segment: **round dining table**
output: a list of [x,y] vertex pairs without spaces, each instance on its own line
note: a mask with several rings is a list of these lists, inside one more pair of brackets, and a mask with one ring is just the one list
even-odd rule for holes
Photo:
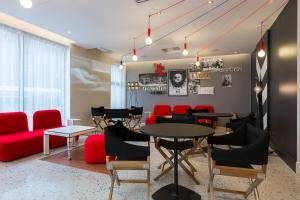
[[233,114],[229,113],[214,113],[203,112],[199,113],[193,113],[192,115],[196,117],[206,118],[210,119],[208,118],[222,118],[233,117]]
[[173,123],[162,123],[160,124],[155,124],[143,126],[140,130],[142,134],[155,137],[170,138],[174,139],[174,183],[166,185],[155,192],[151,197],[155,200],[187,200],[185,199],[193,200],[197,200],[201,199],[201,195],[189,189],[178,184],[178,153],[177,149],[178,143],[178,139],[183,138],[189,138],[206,137],[210,135],[214,134],[214,130],[211,128],[205,126],[193,124]]

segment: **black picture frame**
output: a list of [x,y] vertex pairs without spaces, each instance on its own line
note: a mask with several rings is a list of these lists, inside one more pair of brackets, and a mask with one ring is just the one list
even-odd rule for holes
[[188,96],[188,74],[186,69],[171,69],[173,70],[168,70],[168,96],[172,97],[173,96],[180,97]]

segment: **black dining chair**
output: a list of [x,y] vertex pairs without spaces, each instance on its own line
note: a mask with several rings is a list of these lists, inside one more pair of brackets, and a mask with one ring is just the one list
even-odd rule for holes
[[226,128],[227,128],[233,131],[240,127],[241,125],[245,123],[249,123],[253,125],[257,124],[256,123],[255,115],[252,111],[251,113],[244,117],[239,117],[235,119],[230,119],[230,122],[226,124]]
[[[130,111],[129,111],[131,115],[130,117],[130,121],[128,122],[129,126],[131,129],[135,129],[136,127],[140,128],[141,121],[143,114],[143,107],[139,107],[131,106],[131,107]],[[133,123],[131,126],[131,122]]]
[[128,126],[129,118],[130,118],[129,114],[129,110],[127,109],[105,109],[105,120],[108,126],[109,125],[114,124],[119,120],[126,126]]
[[[234,193],[243,195],[246,199],[253,191],[256,200],[259,200],[258,186],[266,177],[266,170],[268,161],[269,135],[268,133],[257,128],[250,124],[245,124],[245,123],[235,131],[227,135],[209,137],[208,141],[209,145],[208,155],[209,170],[210,176],[208,192],[210,192],[210,200],[214,199],[214,191]],[[231,176],[243,178],[247,178],[249,181],[249,188],[245,191],[239,191],[231,189],[217,188],[213,186],[214,179],[216,175],[225,176]],[[214,145],[221,145],[233,145],[242,147],[228,150],[215,148]]]
[[[196,184],[200,184],[194,174],[197,170],[196,169],[190,162],[188,158],[197,148],[197,139],[188,139],[186,140],[182,140],[178,141],[178,153],[180,158],[178,160],[178,164],[192,179]],[[161,172],[158,176],[154,178],[155,181],[159,179],[172,169],[174,166],[173,160],[174,156],[174,141],[169,140],[161,138],[154,138],[156,148],[159,152],[164,158],[166,160],[158,167],[161,168]],[[192,117],[186,116],[184,119],[183,116],[180,116],[180,120],[178,117],[177,119],[161,117],[157,116],[159,117],[156,117],[156,123],[181,123],[194,124],[195,122],[195,118],[190,118]],[[170,155],[166,154],[163,149],[166,149]],[[165,169],[164,168],[164,167],[167,163],[170,166]],[[188,167],[185,166],[186,163]]]
[[103,127],[101,123],[105,121],[104,120],[105,110],[103,106],[99,106],[101,107],[91,107],[91,109],[92,119],[94,123],[96,128],[99,129],[99,127],[102,131]]
[[[119,186],[121,182],[122,183],[147,183],[147,199],[150,199],[150,141],[150,137],[141,134],[136,132],[132,131],[125,127],[121,121],[117,121],[115,125],[108,126],[104,129],[105,139],[106,161],[106,166],[108,171],[111,178],[111,185],[109,195],[109,199],[111,200],[112,198],[115,180]],[[123,180],[119,179],[117,172],[117,171],[121,170],[142,170],[147,171],[147,179],[129,179]],[[148,146],[137,145],[141,142],[146,142]],[[126,142],[135,142],[135,144],[131,144]]]

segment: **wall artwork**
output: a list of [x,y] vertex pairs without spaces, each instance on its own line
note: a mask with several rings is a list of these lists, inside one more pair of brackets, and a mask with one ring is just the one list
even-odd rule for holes
[[151,92],[150,93],[150,94],[157,95],[166,94],[167,92],[167,74],[158,75],[157,73],[148,73],[146,74],[139,74],[139,85],[142,90]]
[[190,80],[196,80],[194,79],[205,80],[211,80],[212,78],[212,76],[210,72],[196,71],[189,71],[189,76]]
[[222,77],[222,87],[232,87],[232,75],[230,74],[223,74]]
[[197,79],[193,80],[190,79],[188,83],[188,88],[189,94],[198,94],[198,89],[200,86],[200,80]]
[[168,88],[169,96],[187,96],[188,94],[188,83],[187,70],[183,69],[180,69],[176,70],[169,70],[168,73]]
[[201,95],[214,95],[215,93],[215,87],[198,87],[198,94]]

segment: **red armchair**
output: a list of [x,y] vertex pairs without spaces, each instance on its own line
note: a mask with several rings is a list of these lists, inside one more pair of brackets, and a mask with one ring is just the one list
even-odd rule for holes
[[[209,105],[197,105],[196,107],[195,105],[195,110],[197,110],[203,112],[214,112],[214,107]],[[209,124],[207,125],[213,126],[213,120],[209,119],[198,119],[198,123],[205,124]]]
[[188,105],[175,105],[173,108],[173,113],[176,114],[180,115],[184,115],[188,113],[188,110],[192,109],[192,107]]
[[28,122],[26,114],[22,112],[12,112],[8,113],[0,113],[0,161],[10,161],[30,155],[37,153],[42,152],[43,148],[43,139],[41,135],[35,134],[29,131],[28,126]]
[[146,118],[146,122],[145,120],[146,125],[153,124],[156,122],[156,117],[159,116],[165,116],[172,115],[171,106],[167,105],[155,105],[153,111],[152,115]]
[[[42,135],[43,137],[43,132],[44,130],[53,128],[62,127],[62,124],[60,111],[56,110],[39,110],[41,111],[36,111],[33,116],[33,128],[34,134]],[[50,148],[54,148],[66,145],[67,143],[67,141],[65,137],[55,136],[50,136]]]

